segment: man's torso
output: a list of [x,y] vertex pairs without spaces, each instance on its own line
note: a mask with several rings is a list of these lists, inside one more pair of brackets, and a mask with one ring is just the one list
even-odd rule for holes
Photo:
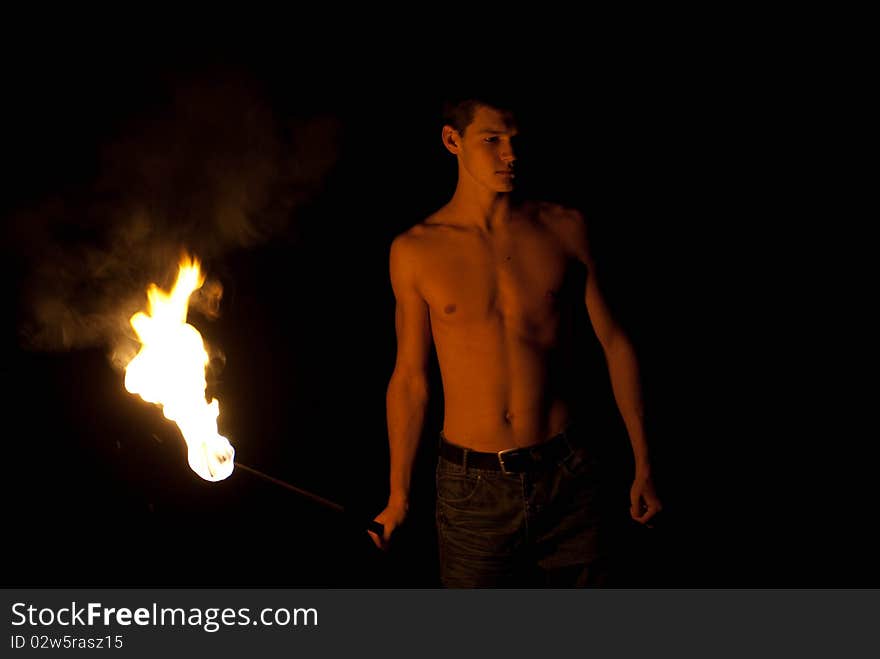
[[439,212],[409,232],[417,244],[419,290],[429,308],[432,333],[440,367],[444,398],[444,434],[453,442],[476,450],[494,451],[540,443],[564,429],[571,419],[567,371],[571,364],[571,328],[573,304],[583,304],[585,266],[576,258],[566,232],[558,229],[559,223],[567,221],[565,208],[547,204],[535,204],[515,212],[508,224],[489,233],[454,225]]

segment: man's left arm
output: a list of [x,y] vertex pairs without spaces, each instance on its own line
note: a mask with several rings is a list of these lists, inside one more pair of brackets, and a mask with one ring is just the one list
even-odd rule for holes
[[636,521],[644,523],[651,519],[662,507],[653,483],[650,455],[645,433],[643,406],[638,363],[632,343],[609,313],[595,276],[591,270],[588,274],[585,297],[587,309],[593,326],[604,352],[608,368],[615,401],[623,419],[632,447],[635,465],[634,481],[630,493],[631,515]]
[[587,267],[585,294],[585,303],[590,320],[605,355],[614,397],[627,431],[633,450],[635,471],[633,484],[630,491],[630,513],[633,519],[641,523],[646,523],[663,508],[652,479],[650,453],[645,431],[643,399],[638,360],[631,341],[614,317],[604,297],[590,250],[584,218],[575,211],[565,222],[568,226],[567,233],[579,258]]

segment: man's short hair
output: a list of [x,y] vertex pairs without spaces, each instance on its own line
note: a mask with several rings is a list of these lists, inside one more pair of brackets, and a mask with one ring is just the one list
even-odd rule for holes
[[465,129],[472,122],[477,108],[481,106],[487,106],[514,116],[518,105],[510,94],[506,93],[482,91],[478,92],[466,92],[449,96],[444,100],[442,110],[442,120],[444,125],[449,125],[456,129],[460,134],[464,134]]

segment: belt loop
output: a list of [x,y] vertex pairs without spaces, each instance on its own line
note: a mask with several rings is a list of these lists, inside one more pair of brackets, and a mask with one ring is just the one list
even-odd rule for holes
[[462,452],[463,453],[462,462],[462,468],[464,473],[468,472],[467,471],[468,454],[470,450],[471,449],[464,448]]

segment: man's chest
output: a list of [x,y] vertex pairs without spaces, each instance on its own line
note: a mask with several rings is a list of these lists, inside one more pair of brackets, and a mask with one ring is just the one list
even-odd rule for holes
[[500,240],[492,242],[472,243],[458,249],[439,249],[428,256],[422,264],[422,293],[430,307],[432,319],[448,322],[476,322],[495,315],[511,318],[540,320],[555,310],[568,288],[566,284],[570,277],[571,261],[557,244],[549,240],[532,238],[531,240]]

